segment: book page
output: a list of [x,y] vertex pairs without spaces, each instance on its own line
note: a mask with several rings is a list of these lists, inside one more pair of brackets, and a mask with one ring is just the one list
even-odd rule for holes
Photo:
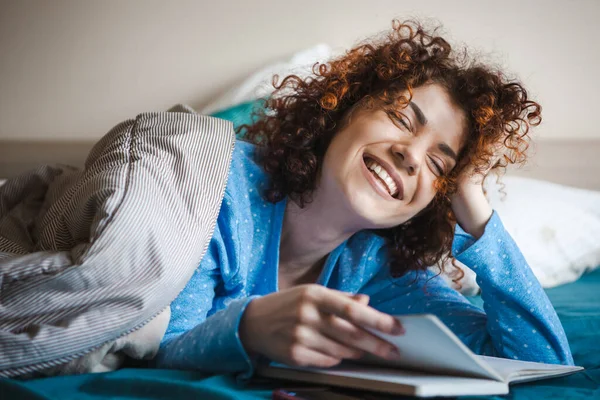
[[576,366],[568,366],[556,364],[551,364],[523,361],[478,355],[477,357],[484,361],[488,365],[494,369],[507,382],[522,382],[539,379],[543,377],[552,377],[566,375],[576,372],[584,368]]
[[435,315],[430,314],[396,315],[406,330],[406,334],[401,336],[394,336],[371,330],[369,331],[393,344],[399,349],[400,355],[397,360],[391,361],[374,356],[370,356],[367,361],[375,364],[400,367],[406,369],[426,371],[457,376],[464,376],[504,381],[501,376],[483,362],[448,329]]
[[290,367],[282,364],[272,363],[267,367],[259,366],[257,370],[258,375],[274,378],[301,381],[316,384],[322,384],[408,395],[421,397],[501,394],[508,394],[508,383],[493,380],[473,378],[439,375],[431,373],[401,370],[394,368],[387,368],[357,365],[349,362],[345,362],[337,366],[329,368]]

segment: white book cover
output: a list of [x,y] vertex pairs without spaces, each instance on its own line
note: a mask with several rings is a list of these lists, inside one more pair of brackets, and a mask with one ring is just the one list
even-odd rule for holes
[[388,335],[375,331],[370,332],[394,344],[399,350],[400,355],[396,361],[389,361],[373,356],[364,360],[359,364],[345,362],[333,368],[298,368],[272,363],[258,368],[258,374],[269,377],[316,383],[424,397],[445,396],[507,394],[510,384],[568,375],[584,369],[580,367],[528,362],[476,355],[453,334],[434,314],[416,314],[414,315],[396,316],[405,328],[406,334],[401,336]]

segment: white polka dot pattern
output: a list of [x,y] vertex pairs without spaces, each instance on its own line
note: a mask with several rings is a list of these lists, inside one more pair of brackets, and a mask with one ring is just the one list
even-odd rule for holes
[[[329,255],[318,283],[352,293],[362,292],[370,295],[372,307],[391,314],[432,313],[441,318],[467,346],[479,354],[552,363],[572,364],[573,360],[562,326],[547,297],[512,239],[505,230],[498,215],[495,211],[478,241],[457,226],[452,252],[463,264],[477,267],[477,281],[482,290],[483,309],[474,305],[429,270],[421,274],[411,272],[400,278],[390,278],[388,256],[383,239],[367,231],[359,232],[343,243]],[[226,191],[226,197],[209,251],[193,278],[173,304],[182,308],[174,312],[158,358],[159,367],[191,368],[214,372],[242,372],[246,378],[253,373],[253,363],[244,350],[237,334],[238,325],[244,308],[253,296],[260,296],[277,291],[277,270],[278,246],[285,201],[274,204],[266,202],[257,188],[265,183],[265,175],[253,159],[253,145],[239,142],[234,153],[236,168],[232,169]],[[179,356],[179,348],[184,348],[185,357]]]

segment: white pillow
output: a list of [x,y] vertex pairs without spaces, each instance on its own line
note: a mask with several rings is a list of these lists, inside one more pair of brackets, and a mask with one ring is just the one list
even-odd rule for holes
[[580,189],[539,180],[519,177],[504,177],[506,197],[497,191],[499,186],[493,177],[486,181],[486,187],[491,205],[497,210],[507,230],[518,245],[539,281],[545,287],[552,287],[577,280],[584,272],[597,268],[600,264],[600,192]]
[[273,91],[272,81],[273,75],[279,74],[278,84],[284,77],[291,74],[295,74],[302,78],[312,74],[311,69],[315,62],[325,62],[332,56],[333,52],[331,48],[326,44],[319,44],[294,54],[287,60],[283,60],[266,66],[246,79],[240,84],[226,92],[203,108],[199,114],[209,114],[235,105],[253,100],[270,95]]
[[[600,266],[600,192],[576,188],[535,179],[506,176],[502,178],[506,195],[498,191],[503,187],[496,183],[496,177],[492,176],[484,182],[489,202],[498,213],[506,229],[516,242],[535,275],[543,287],[548,288],[574,281],[584,273]],[[465,278],[461,280],[462,287],[460,291],[467,295],[474,294],[478,290],[474,272],[457,262],[465,272]]]

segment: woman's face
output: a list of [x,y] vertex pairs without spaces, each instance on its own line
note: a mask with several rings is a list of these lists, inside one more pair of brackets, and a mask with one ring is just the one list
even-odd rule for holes
[[434,182],[439,175],[449,173],[454,166],[465,137],[465,123],[464,112],[452,103],[445,90],[438,84],[430,84],[414,89],[411,103],[400,112],[390,113],[376,107],[372,109],[357,108],[351,115],[349,122],[335,135],[326,152],[318,189],[345,202],[343,206],[352,212],[352,225],[365,229],[388,228],[404,223],[426,207],[435,196]]

